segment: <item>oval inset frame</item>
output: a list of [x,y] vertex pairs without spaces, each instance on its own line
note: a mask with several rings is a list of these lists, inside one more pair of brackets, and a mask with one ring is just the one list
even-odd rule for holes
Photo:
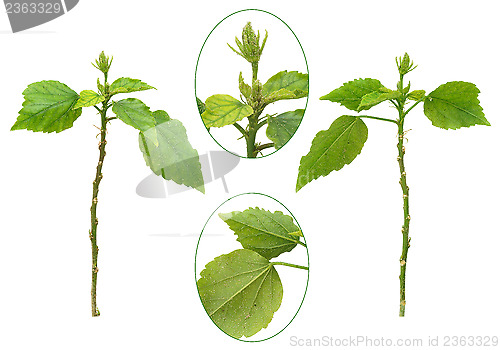
[[[195,274],[195,282],[201,305],[204,308],[200,293],[197,286],[198,274],[206,267],[203,262],[197,272],[197,263],[199,255],[200,244],[204,234],[208,234],[211,232],[206,232],[209,224],[214,214],[219,213],[221,208],[229,202],[236,199],[242,202],[246,199],[241,196],[251,195],[254,196],[261,196],[261,198],[257,197],[247,199],[247,206],[245,203],[245,208],[235,207],[239,204],[230,207],[231,211],[238,210],[242,211],[250,207],[255,207],[255,204],[260,205],[262,209],[273,210],[278,207],[286,214],[290,215],[293,219],[298,228],[303,231],[295,217],[285,205],[276,199],[268,195],[254,192],[249,192],[236,195],[226,200],[217,207],[211,214],[207,220],[201,232],[196,246],[194,270]],[[264,336],[263,338],[254,340],[247,338],[244,339],[236,338],[225,332],[210,318],[216,327],[229,336],[243,342],[261,342],[272,338],[284,331],[293,321],[302,307],[307,291],[309,280],[310,263],[307,242],[304,235],[304,241],[306,246],[305,257],[307,257],[307,264],[308,270],[305,278],[305,286],[303,286],[304,293],[301,299],[297,301],[298,306],[296,312],[290,311],[288,313],[289,321],[284,321],[282,316],[282,323],[273,325],[275,315],[267,327],[261,330],[270,332],[272,328],[277,329],[273,334]],[[289,278],[282,278],[284,284],[284,295],[291,292],[287,286],[290,287],[290,276],[285,276]],[[221,220],[222,224],[226,227],[227,236],[234,236],[233,240],[237,246],[236,237],[226,224]],[[217,244],[216,249],[219,254],[230,253],[223,250],[226,249]],[[264,201],[274,204],[276,208],[267,208],[261,203]],[[302,273],[305,272],[286,268],[293,273]],[[284,304],[287,300],[284,298],[280,308],[286,307]],[[217,256],[210,253],[208,259],[212,259]],[[280,271],[282,276],[287,274]],[[276,313],[280,313],[279,309]],[[283,327],[280,326],[284,323]]]
[[[199,84],[198,80],[199,76],[200,59],[207,43],[216,29],[225,21],[230,17],[244,12],[253,11],[263,14],[269,15],[276,19],[288,29],[296,41],[304,59],[305,67],[308,76],[307,81],[309,86],[309,70],[307,60],[302,46],[298,38],[291,28],[282,20],[278,16],[266,11],[258,9],[247,9],[243,10],[237,11],[223,18],[209,33],[202,46],[197,60],[195,72],[195,101],[198,106],[198,97],[204,104],[207,98],[216,94],[225,94],[232,89],[234,91],[234,87],[238,88],[238,75],[243,67],[246,69],[251,65],[242,58],[242,57],[231,51],[226,45],[227,51],[220,55],[231,55],[240,60],[241,64],[239,65],[240,69],[232,72],[232,85],[226,86],[225,90],[220,88],[215,87],[209,91],[206,95],[199,98]],[[247,157],[242,155],[243,152],[236,152],[235,147],[239,150],[245,150],[244,140],[235,141],[240,137],[244,139],[241,133],[234,128],[233,133],[226,131],[229,129],[230,125],[225,126],[224,134],[230,133],[228,140],[214,137],[204,123],[205,126],[210,135],[219,146],[228,152],[243,158],[249,158],[247,153]],[[304,113],[292,136],[278,149],[273,149],[273,151],[256,158],[261,158],[275,153],[286,145],[296,133],[305,114],[309,98],[309,94],[307,94],[305,103],[300,104],[300,107],[284,108],[288,111],[292,112],[294,110],[303,109]],[[281,67],[265,78],[268,79],[275,74],[284,70],[288,70],[287,67]],[[238,37],[241,37],[241,30],[246,23],[242,21],[239,31],[231,33]],[[284,101],[290,104],[297,106],[302,100],[289,100]],[[260,28],[254,27],[255,32],[260,29],[261,35],[260,41],[262,42],[264,35],[263,31],[267,28]],[[266,59],[265,51],[270,49],[270,45],[268,42],[264,49],[263,58],[264,62]],[[236,49],[238,48],[234,42],[230,40],[229,44]],[[240,95],[239,90],[237,95],[233,94],[232,96],[237,99]],[[268,105],[268,109],[272,110],[274,106]],[[246,79],[245,81],[251,85],[251,80]],[[285,110],[280,110],[279,113],[284,113]],[[244,73],[243,76],[252,76]],[[269,33],[270,37],[274,34],[273,33]],[[200,112],[200,119],[203,121]],[[264,84],[265,80],[260,82]],[[215,127],[211,129],[220,129]],[[259,68],[259,72],[263,71]],[[230,90],[226,88],[230,86]],[[231,147],[227,146],[231,143]]]

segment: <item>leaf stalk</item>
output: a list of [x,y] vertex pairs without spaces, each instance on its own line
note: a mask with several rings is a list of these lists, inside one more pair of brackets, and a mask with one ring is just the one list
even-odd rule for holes
[[308,270],[309,270],[309,268],[305,266],[294,264],[283,262],[271,262],[271,265],[279,265],[291,267],[299,269]]

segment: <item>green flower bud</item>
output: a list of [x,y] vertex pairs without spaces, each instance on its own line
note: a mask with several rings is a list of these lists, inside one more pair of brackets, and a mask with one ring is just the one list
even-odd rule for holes
[[414,67],[413,62],[412,60],[411,62],[409,56],[406,52],[403,57],[404,58],[399,57],[399,60],[397,57],[396,60],[397,65],[400,75],[404,75],[408,73],[417,67],[416,64]]
[[244,27],[242,33],[242,37],[241,41],[237,38],[234,39],[240,51],[238,51],[232,47],[228,44],[229,47],[236,53],[244,58],[249,62],[253,64],[258,63],[267,39],[268,34],[267,30],[261,46],[260,43],[260,32],[255,33],[249,21]]
[[103,51],[102,51],[99,56],[93,64],[93,66],[105,74],[107,74],[109,71],[113,58],[111,56],[111,59],[103,53],[105,52]]

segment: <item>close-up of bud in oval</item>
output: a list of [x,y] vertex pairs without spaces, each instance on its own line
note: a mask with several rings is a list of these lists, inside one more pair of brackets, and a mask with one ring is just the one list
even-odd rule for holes
[[225,150],[241,157],[256,158],[272,154],[289,142],[297,130],[304,116],[309,92],[309,77],[307,63],[302,47],[296,35],[287,24],[273,14],[258,10],[245,10],[231,14],[218,23],[205,40],[198,59],[195,82],[196,100],[201,119],[213,139]]

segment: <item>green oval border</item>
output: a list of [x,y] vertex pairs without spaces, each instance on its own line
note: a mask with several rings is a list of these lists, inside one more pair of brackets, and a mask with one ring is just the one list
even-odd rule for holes
[[[202,306],[205,311],[197,285],[196,272],[196,264],[197,254],[199,246],[202,236],[207,224],[211,219],[214,214],[218,211],[220,207],[229,201],[239,196],[251,194],[255,195],[259,195],[267,197],[275,201],[285,208],[295,221],[300,230],[303,231],[298,221],[290,210],[281,202],[273,197],[269,195],[256,192],[247,192],[245,193],[241,193],[227,199],[223,202],[211,213],[204,226],[201,232],[196,246],[194,268],[194,273],[196,289]],[[239,341],[249,343],[256,343],[265,341],[275,337],[286,329],[293,321],[296,317],[300,310],[304,302],[307,292],[309,282],[310,274],[310,264],[309,251],[307,245],[306,235],[303,234],[304,241],[306,245],[307,262],[308,266],[308,272],[304,295],[297,311],[291,319],[283,328],[273,335],[263,339],[257,340],[249,340],[236,338],[230,335],[225,332],[209,317],[215,326],[221,331],[230,337]]]
[[[306,65],[307,72],[308,76],[308,86],[310,81],[310,74],[307,59],[303,48],[297,36],[287,23],[277,16],[270,12],[264,10],[258,9],[245,9],[234,12],[228,15],[218,22],[216,26],[212,29],[206,38],[200,50],[197,61],[195,71],[194,83],[195,97],[194,101],[196,106],[196,110],[198,110],[197,101],[196,87],[197,71],[201,54],[206,43],[215,29],[225,20],[230,17],[238,13],[246,11],[257,11],[265,13],[270,15],[274,17],[283,23],[290,31],[293,34],[299,45],[303,54]],[[227,149],[220,144],[212,135],[208,130],[203,121],[200,112],[199,114],[202,122],[208,133],[211,137],[221,148],[230,153],[241,158],[248,159],[258,159],[267,157],[274,154],[278,151],[285,147],[288,142],[293,138],[299,129],[301,124],[303,120],[306,115],[307,108],[309,100],[309,93],[308,93],[305,106],[304,107],[304,115],[301,120],[297,129],[291,138],[280,148],[268,154],[261,157],[251,158],[237,154]]]

